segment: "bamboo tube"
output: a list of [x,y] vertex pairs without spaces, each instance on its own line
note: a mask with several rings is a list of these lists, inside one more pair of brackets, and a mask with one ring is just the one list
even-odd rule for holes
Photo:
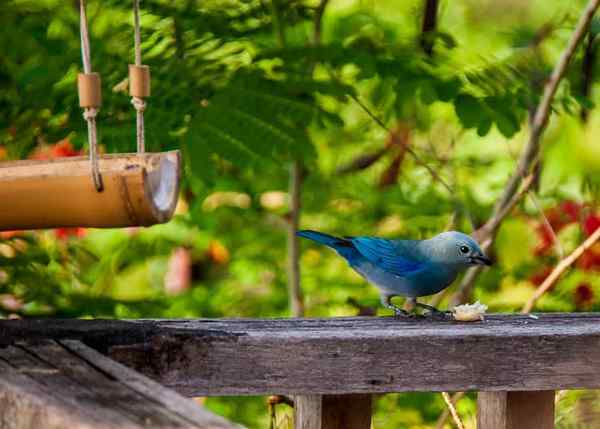
[[87,108],[95,108],[100,107],[102,102],[101,87],[101,81],[99,73],[80,73],[78,76],[78,90],[80,107]]
[[161,153],[106,155],[99,159],[100,172],[104,182],[104,192],[97,192],[91,177],[88,157],[75,157],[47,160],[0,162],[0,230],[35,229],[61,227],[98,227],[102,228],[134,226],[147,226],[168,221],[173,214],[178,197],[180,162],[179,151]]
[[150,70],[147,65],[136,66],[138,65],[129,65],[129,94],[132,96],[142,98],[149,97],[151,91]]

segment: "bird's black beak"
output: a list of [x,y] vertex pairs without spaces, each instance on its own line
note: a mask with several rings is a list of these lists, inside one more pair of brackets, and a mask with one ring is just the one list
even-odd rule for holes
[[482,265],[491,266],[492,262],[489,258],[484,255],[477,255],[472,257],[471,258],[472,262],[477,265]]

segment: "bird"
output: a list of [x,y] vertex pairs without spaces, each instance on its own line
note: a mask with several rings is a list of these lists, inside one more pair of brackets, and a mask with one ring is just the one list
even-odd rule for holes
[[456,278],[460,272],[472,266],[484,265],[489,266],[492,262],[481,249],[478,243],[469,235],[456,231],[446,231],[426,240],[393,240],[369,236],[339,237],[312,230],[299,230],[296,234],[301,237],[306,238],[334,249],[360,275],[379,289],[382,305],[387,308],[393,310],[396,316],[416,316],[393,304],[390,300],[396,296],[404,296],[410,308],[421,307],[433,315],[445,315],[450,312],[443,312],[432,306],[418,302],[417,298],[435,294],[448,287]]

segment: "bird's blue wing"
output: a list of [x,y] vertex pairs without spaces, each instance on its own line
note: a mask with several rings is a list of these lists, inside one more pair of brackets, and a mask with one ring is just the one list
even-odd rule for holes
[[355,248],[368,260],[375,265],[389,272],[402,277],[418,272],[425,268],[424,262],[417,259],[416,255],[411,254],[411,249],[414,250],[412,246],[400,246],[399,242],[379,238],[369,237],[352,237],[350,239]]

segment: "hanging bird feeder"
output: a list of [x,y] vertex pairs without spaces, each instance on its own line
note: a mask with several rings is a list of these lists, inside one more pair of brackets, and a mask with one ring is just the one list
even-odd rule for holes
[[168,221],[174,212],[178,197],[180,166],[180,155],[178,151],[159,153],[145,153],[144,122],[145,98],[150,95],[150,72],[148,66],[141,64],[139,9],[139,0],[134,0],[135,64],[129,66],[129,89],[136,115],[137,154],[98,155],[96,120],[101,104],[101,80],[99,74],[92,72],[84,0],[80,0],[80,11],[81,45],[84,70],[78,77],[78,89],[80,102],[88,128],[89,157],[76,157],[47,160],[31,160],[4,162],[0,164],[0,230],[31,229],[80,226],[104,228],[134,226],[147,226]]

